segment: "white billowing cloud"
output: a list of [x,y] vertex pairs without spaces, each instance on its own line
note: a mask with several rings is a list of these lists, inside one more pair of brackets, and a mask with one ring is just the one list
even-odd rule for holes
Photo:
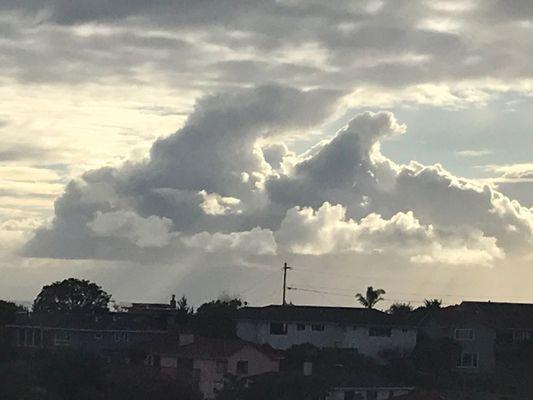
[[414,161],[406,165],[398,165],[380,153],[379,144],[385,137],[403,132],[405,127],[398,124],[391,113],[365,113],[356,117],[331,140],[322,142],[305,155],[292,167],[292,173],[272,178],[266,183],[272,200],[288,208],[307,206],[316,210],[325,202],[344,205],[348,218],[360,219],[371,213],[376,213],[389,220],[398,213],[413,212],[421,224],[444,230],[463,228],[478,230],[486,236],[495,238],[499,248],[530,253],[533,234],[531,210],[511,200],[488,185],[455,176],[439,165],[425,166]]
[[218,232],[213,234],[206,232],[201,232],[190,237],[187,237],[182,239],[187,246],[209,252],[233,251],[239,253],[265,255],[275,255],[277,250],[276,242],[272,231],[266,229],[254,228],[249,231],[239,232],[232,232],[228,234]]
[[172,226],[172,221],[167,218],[161,218],[153,215],[148,217],[142,217],[130,210],[121,210],[105,213],[97,211],[94,220],[87,225],[97,237],[120,237],[125,238],[140,247],[162,247],[168,245],[172,238],[171,230]]
[[407,256],[415,263],[436,263],[458,265],[491,265],[496,260],[503,258],[504,253],[496,244],[496,239],[485,237],[480,231],[464,232],[439,232],[432,225],[424,226],[415,218],[412,212],[395,214],[391,219],[385,220],[380,215],[372,213],[357,222],[351,219],[346,219],[346,209],[341,205],[332,205],[326,202],[316,211],[309,207],[289,209],[276,234],[278,245],[291,252],[302,254],[319,255],[351,252],[358,253],[394,253]]
[[[292,88],[275,86],[263,86],[258,88],[233,90],[206,97],[199,101],[183,128],[174,134],[157,140],[152,146],[149,159],[138,163],[127,163],[121,168],[107,167],[87,172],[80,179],[69,183],[64,194],[55,202],[55,216],[51,227],[44,227],[36,231],[33,239],[29,241],[24,251],[31,256],[69,258],[114,257],[111,244],[89,228],[97,213],[109,214],[121,210],[130,210],[144,218],[154,216],[170,220],[174,231],[193,233],[204,231],[246,231],[260,224],[257,219],[269,220],[269,213],[261,211],[268,205],[268,199],[262,186],[269,176],[275,173],[265,160],[261,148],[261,140],[298,129],[308,128],[321,123],[332,114],[340,93],[326,90],[312,90],[304,91]],[[130,243],[138,245],[147,241],[134,240]],[[120,257],[125,257],[124,250],[119,250]]]
[[208,215],[223,215],[229,213],[238,213],[239,211],[238,207],[240,203],[240,200],[232,197],[223,197],[218,194],[214,193],[207,193],[204,191],[200,191],[199,194],[203,197],[203,201],[200,205],[201,209]]
[[25,248],[26,254],[39,257],[72,258],[135,259],[147,254],[153,260],[161,257],[168,261],[182,251],[194,252],[274,255],[281,251],[318,256],[328,254],[398,254],[416,264],[463,264],[492,265],[506,256],[531,254],[533,239],[533,215],[530,209],[496,191],[493,186],[455,176],[438,164],[426,166],[414,161],[406,165],[397,164],[381,153],[380,143],[407,130],[390,112],[360,113],[330,139],[324,139],[298,156],[284,143],[293,132],[320,126],[334,111],[339,93],[272,86],[241,89],[210,96],[199,102],[181,130],[154,143],[148,160],[115,168],[103,168],[85,173],[80,180],[71,182],[55,204],[55,217],[50,227],[40,227]]

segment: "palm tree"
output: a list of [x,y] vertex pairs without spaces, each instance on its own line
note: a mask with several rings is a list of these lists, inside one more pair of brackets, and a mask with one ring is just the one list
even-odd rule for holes
[[376,289],[374,290],[372,286],[369,286],[366,291],[366,295],[363,296],[361,293],[355,294],[357,299],[365,308],[372,309],[379,301],[383,300],[383,296],[386,292],[382,289]]
[[428,310],[435,310],[441,308],[442,304],[442,300],[440,299],[425,299],[424,302],[424,308]]
[[413,307],[408,303],[395,303],[390,306],[390,307],[387,312],[392,315],[397,316],[407,316],[413,311]]

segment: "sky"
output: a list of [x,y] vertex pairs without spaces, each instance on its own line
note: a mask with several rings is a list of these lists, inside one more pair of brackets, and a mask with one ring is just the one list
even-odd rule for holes
[[385,305],[398,301],[419,305],[426,298],[441,298],[446,305],[468,300],[533,302],[530,282],[533,263],[533,28],[533,3],[528,0],[442,1],[351,1],[279,0],[275,1],[77,0],[0,0],[0,299],[32,300],[44,284],[72,276],[96,281],[118,301],[165,301],[172,294],[185,295],[195,304],[224,295],[237,295],[256,305],[281,302],[282,262],[290,264],[288,300],[298,304],[356,305],[354,294],[372,286],[386,289]]

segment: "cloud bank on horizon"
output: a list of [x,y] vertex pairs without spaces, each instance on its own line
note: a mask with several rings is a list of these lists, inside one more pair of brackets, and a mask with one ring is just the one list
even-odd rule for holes
[[55,215],[50,226],[39,227],[24,248],[25,255],[46,258],[169,261],[191,252],[230,252],[242,261],[248,254],[278,257],[282,254],[303,254],[318,257],[329,254],[382,254],[402,258],[413,264],[492,266],[509,256],[531,256],[533,245],[533,211],[499,192],[489,185],[455,176],[439,165],[423,165],[415,161],[403,166],[386,157],[380,150],[381,142],[408,130],[389,112],[365,112],[356,116],[332,137],[320,141],[301,154],[289,151],[284,141],[289,135],[322,125],[334,112],[342,94],[334,91],[306,90],[271,85],[245,89],[236,89],[205,97],[198,102],[182,128],[173,134],[155,141],[146,160],[88,171],[68,184],[63,195],[55,201]]

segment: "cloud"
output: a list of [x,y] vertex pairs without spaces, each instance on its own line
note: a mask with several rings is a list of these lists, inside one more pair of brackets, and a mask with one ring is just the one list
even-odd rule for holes
[[316,211],[308,207],[290,209],[276,234],[277,242],[291,252],[318,256],[326,254],[345,253],[391,253],[407,256],[413,263],[436,263],[456,265],[480,265],[491,266],[495,261],[504,258],[504,252],[497,246],[495,238],[485,237],[481,231],[459,231],[442,232],[435,229],[432,225],[424,226],[415,218],[412,212],[398,213],[388,220],[383,219],[380,215],[372,213],[357,222],[351,219],[346,219],[344,206],[332,205],[326,202]]
[[[322,123],[332,112],[340,93],[326,90],[301,91],[297,89],[274,86],[265,86],[253,89],[240,89],[209,96],[199,101],[183,128],[174,134],[155,141],[150,151],[150,158],[140,163],[127,163],[121,168],[107,167],[86,172],[80,179],[69,182],[64,193],[55,203],[55,216],[51,227],[40,228],[26,247],[27,254],[43,257],[76,258],[113,257],[110,243],[103,242],[101,234],[108,231],[104,222],[106,216],[120,220],[119,231],[108,230],[119,238],[133,239],[126,236],[131,228],[154,228],[156,221],[146,219],[156,215],[163,233],[171,227],[173,231],[185,232],[250,230],[259,224],[257,219],[268,202],[263,186],[268,176],[275,173],[263,156],[260,142],[294,130],[307,128]],[[138,234],[131,243],[137,245],[146,244],[145,234]],[[123,212],[131,209],[135,214]]]
[[73,258],[173,260],[178,254],[195,255],[204,251],[215,254],[278,256],[280,252],[321,256],[333,254],[397,254],[413,264],[494,265],[509,255],[530,254],[533,241],[533,217],[530,209],[496,191],[492,186],[455,176],[438,164],[426,166],[414,161],[405,165],[398,164],[381,153],[381,142],[405,133],[407,128],[388,112],[359,114],[331,138],[323,140],[299,155],[291,151],[284,142],[293,132],[318,127],[334,113],[340,93],[271,86],[250,89],[239,89],[209,96],[198,102],[184,126],[178,132],[154,142],[148,159],[116,168],[107,167],[86,172],[80,179],[69,183],[63,195],[55,201],[55,216],[51,225],[40,227],[25,248],[26,254],[37,257]]
[[232,232],[228,234],[220,233],[219,232],[212,234],[206,232],[202,232],[182,239],[187,246],[209,252],[234,252],[238,254],[269,255],[275,255],[277,251],[277,246],[272,231],[267,229],[253,228],[252,230],[241,232]]
[[105,238],[108,237],[120,237],[125,238],[140,247],[162,247],[169,244],[173,236],[170,232],[173,223],[167,218],[161,218],[156,216],[142,217],[131,211],[125,210],[103,213],[97,210],[94,220],[87,225],[96,236]]
[[494,152],[492,150],[482,149],[478,150],[463,150],[455,152],[455,154],[461,157],[479,157],[489,155],[490,155]]

